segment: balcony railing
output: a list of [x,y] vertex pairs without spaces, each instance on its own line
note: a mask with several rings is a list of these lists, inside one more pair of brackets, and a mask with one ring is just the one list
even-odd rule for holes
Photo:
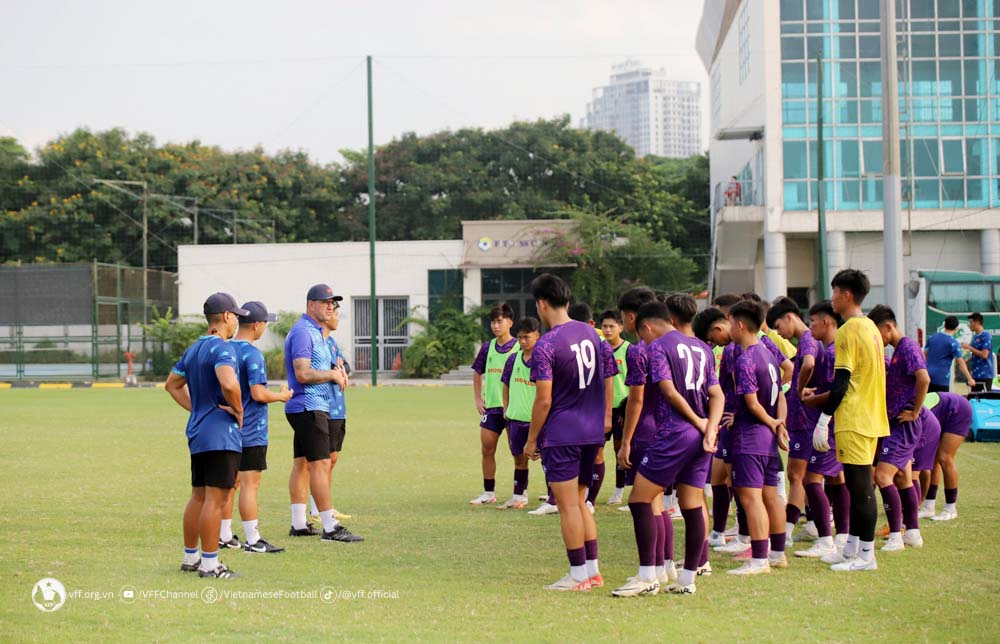
[[714,187],[713,202],[715,212],[726,206],[764,206],[764,186],[762,181],[747,180],[743,181],[730,180],[725,182],[719,182]]

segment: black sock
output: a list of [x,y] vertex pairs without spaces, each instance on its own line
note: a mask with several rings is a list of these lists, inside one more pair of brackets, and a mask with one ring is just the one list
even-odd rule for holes
[[874,540],[874,536],[878,513],[872,478],[872,466],[864,465],[844,464],[844,471],[845,481],[851,497],[851,508],[850,531],[852,535],[857,535],[860,541],[870,542]]

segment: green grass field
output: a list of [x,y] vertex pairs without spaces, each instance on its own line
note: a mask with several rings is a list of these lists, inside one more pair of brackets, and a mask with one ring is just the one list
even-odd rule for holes
[[[838,576],[816,561],[799,560],[769,576],[742,579],[722,574],[736,564],[713,552],[716,575],[699,580],[698,595],[613,599],[609,589],[635,572],[636,558],[630,516],[603,505],[611,486],[602,491],[598,512],[602,570],[609,587],[587,594],[545,592],[541,587],[564,574],[567,566],[556,516],[539,517],[467,505],[481,489],[477,420],[468,388],[385,388],[351,390],[348,439],[334,482],[334,505],[355,517],[345,523],[367,541],[351,545],[288,538],[287,477],[291,459],[291,433],[278,406],[272,406],[271,447],[261,495],[261,533],[289,551],[274,556],[225,551],[221,558],[246,578],[228,581],[200,579],[180,572],[181,514],[189,493],[189,464],[183,430],[186,415],[160,390],[0,390],[0,481],[3,491],[0,538],[0,641],[276,641],[280,640],[583,641],[647,639],[654,633],[675,641],[997,641],[1000,637],[1000,555],[996,485],[1000,475],[1000,444],[968,444],[958,453],[962,479],[959,521],[944,524],[924,523],[924,549],[881,555],[878,572]],[[221,598],[210,604],[196,598],[143,598],[143,591],[200,591],[209,585],[223,591],[315,592],[326,586],[341,591],[333,604],[314,598]],[[69,591],[110,592],[112,599],[69,598],[59,612],[42,613],[31,602],[32,587],[42,577],[58,578]],[[498,497],[510,494],[510,456],[499,457]],[[544,489],[540,468],[532,464],[531,497]],[[123,603],[118,592],[129,584],[141,594],[133,604]],[[678,557],[683,545],[681,523],[677,524]]]

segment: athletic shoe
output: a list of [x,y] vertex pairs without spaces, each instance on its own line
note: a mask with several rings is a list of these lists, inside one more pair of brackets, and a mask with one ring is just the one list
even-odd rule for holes
[[931,517],[932,520],[937,521],[949,521],[954,520],[958,518],[957,510],[948,510],[946,509],[938,514]]
[[612,591],[612,595],[616,597],[630,597],[644,595],[657,595],[660,589],[660,583],[656,580],[646,581],[637,577],[629,577],[624,585]]
[[769,574],[771,571],[770,565],[765,560],[762,564],[752,559],[738,568],[726,571],[728,574],[739,575],[743,576],[761,574]]
[[694,583],[683,586],[677,583],[674,583],[667,586],[666,591],[672,594],[696,594],[696,587]]
[[586,505],[592,516],[595,512],[595,508],[593,504],[589,501],[588,502],[587,500]]
[[525,507],[528,501],[526,495],[512,495],[512,497],[502,504],[495,507],[499,510],[510,509],[521,509]]
[[495,503],[496,501],[495,493],[491,492],[484,492],[479,496],[469,501],[469,504],[476,505],[485,505]]
[[746,549],[738,552],[732,553],[733,560],[744,561],[748,560],[752,558],[752,551],[751,547]]
[[833,565],[848,562],[851,558],[845,556],[842,549],[839,548],[834,551],[826,555],[821,556],[820,559],[822,563]]
[[590,578],[589,580],[591,588],[603,587],[604,583],[602,575],[599,573]]
[[550,504],[546,502],[534,510],[528,512],[528,514],[533,515],[539,515],[558,514],[559,512],[557,505]]
[[340,512],[334,508],[331,508],[333,513],[333,517],[339,521],[340,520],[348,519],[352,518],[352,515],[344,514]]
[[806,540],[814,540],[818,538],[818,531],[814,521],[807,521],[803,530],[798,539],[802,539],[804,535]]
[[676,565],[673,560],[669,560],[665,563],[664,570],[664,574],[657,579],[662,589],[678,580],[678,573]]
[[724,531],[724,536],[728,538],[734,537],[738,537],[738,525],[735,525]]
[[331,532],[324,531],[321,536],[321,540],[326,541],[332,541],[349,543],[352,542],[360,542],[364,541],[363,537],[354,534],[341,524],[338,524]]
[[569,573],[559,580],[543,587],[545,590],[564,591],[590,591],[591,587],[590,580],[576,581]]
[[916,548],[921,548],[923,545],[923,540],[919,530],[910,530],[903,535],[902,540],[905,546]]
[[886,541],[886,542],[881,548],[882,551],[889,552],[901,551],[905,549],[903,538],[900,536],[890,536]]
[[182,563],[180,570],[184,572],[197,572],[200,568],[201,559],[199,557],[198,561],[192,564]]
[[548,497],[548,495],[546,494],[542,494],[537,497],[538,502],[539,501],[543,501],[543,502],[547,501]]
[[918,512],[918,519],[931,518],[935,516],[935,509],[922,506],[921,507]]
[[712,567],[710,562],[706,562],[703,566],[699,566],[696,572],[696,576],[711,576],[713,573]]
[[282,552],[286,549],[274,546],[262,538],[260,538],[255,544],[244,543],[243,546],[244,551],[254,553],[277,553]]
[[314,524],[319,525],[322,521],[321,517],[317,514],[318,515],[310,515],[307,520],[307,524]]
[[623,489],[615,488],[612,494],[607,501],[607,505],[620,505],[623,501]]
[[233,536],[229,541],[223,541],[220,537],[218,544],[219,548],[240,549],[242,546],[235,532]]
[[289,531],[289,536],[297,537],[310,536],[316,536],[320,534],[311,524],[307,524],[306,528],[298,529],[292,526]]
[[810,548],[803,550],[798,550],[794,552],[795,556],[807,558],[820,558],[838,551],[836,545],[825,545],[817,541]]
[[683,516],[681,513],[679,506],[675,504],[666,509],[666,511],[671,520],[676,521],[683,520]]
[[231,570],[223,564],[219,563],[213,571],[206,571],[199,569],[198,572],[198,576],[202,578],[215,577],[213,578],[225,579],[239,578],[244,576]]
[[630,508],[627,504],[625,505],[621,505],[618,507],[618,511],[623,512],[630,512]]
[[727,541],[725,535],[721,533],[712,530],[708,538],[708,543],[709,547],[713,548],[720,547],[726,545]]
[[788,568],[788,562],[787,557],[785,552],[781,552],[779,553],[771,553],[768,558],[769,565],[773,568]]
[[874,558],[869,561],[864,560],[859,557],[855,557],[847,561],[832,565],[831,570],[839,572],[848,572],[872,570],[877,570],[877,564]]
[[844,533],[841,533],[834,536],[834,543],[837,548],[842,549],[847,544],[848,535]]
[[728,553],[732,554],[744,551],[750,549],[751,545],[749,542],[744,542],[738,539],[736,539],[723,546],[713,548],[717,552]]

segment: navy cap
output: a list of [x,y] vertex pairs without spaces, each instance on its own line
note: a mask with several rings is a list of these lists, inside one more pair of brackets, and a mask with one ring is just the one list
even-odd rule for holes
[[268,312],[265,305],[259,301],[251,301],[243,304],[243,309],[247,310],[249,314],[240,316],[240,323],[273,322],[277,321],[277,315]]
[[343,300],[343,297],[338,295],[334,295],[332,288],[325,284],[317,284],[310,288],[307,295],[307,301],[321,301],[332,300],[338,302]]
[[249,311],[239,307],[234,297],[227,293],[218,292],[210,296],[205,302],[203,308],[204,315],[219,314],[227,312],[231,312],[239,316],[245,315],[249,315]]

